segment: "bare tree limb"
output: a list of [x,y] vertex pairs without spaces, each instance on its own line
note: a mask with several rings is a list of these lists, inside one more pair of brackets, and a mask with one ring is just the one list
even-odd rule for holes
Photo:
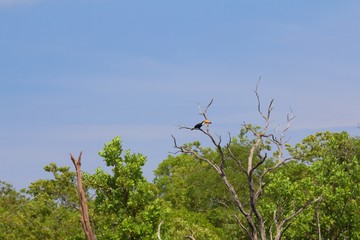
[[282,223],[283,224],[284,224],[290,221],[291,220],[303,211],[310,205],[319,201],[322,197],[321,196],[315,199],[309,200],[304,204],[301,207],[288,217],[283,220]]
[[194,236],[194,233],[192,229],[188,228],[188,230],[189,230],[191,235],[188,235],[183,238],[186,238],[193,240],[196,240]]
[[276,209],[274,212],[274,221],[276,224],[276,231],[275,240],[280,240],[283,233],[286,231],[287,227],[284,228],[285,223],[286,224],[298,215],[303,211],[310,205],[321,200],[322,196],[318,197],[319,198],[309,200],[302,205],[301,207],[294,211],[291,215],[279,222],[277,219],[276,214]]
[[267,111],[267,115],[263,114],[263,113],[261,109],[261,103],[258,91],[258,87],[261,77],[260,77],[256,85],[256,89],[254,91],[256,95],[258,104],[257,103],[258,111],[262,117],[266,120],[268,120],[270,117],[271,111],[272,113],[273,107],[274,99],[271,100],[268,107]]
[[204,113],[203,111],[202,113],[200,105],[199,103],[199,114],[203,116],[205,120],[208,119],[206,115],[206,113],[208,109],[213,102],[213,97],[210,102],[205,109]]
[[230,145],[229,143],[227,146],[228,147],[226,147],[230,156],[236,163],[242,171],[244,173],[247,175],[247,171],[246,170],[242,164],[241,161],[238,160],[231,150]]
[[85,192],[83,188],[82,177],[81,164],[81,160],[82,152],[80,152],[78,159],[75,159],[75,158],[71,153],[70,156],[76,170],[77,178],[77,185],[80,204],[81,221],[83,230],[85,234],[87,240],[96,240],[96,237],[91,226],[90,220],[87,203],[87,200]]
[[316,210],[316,216],[317,226],[318,236],[318,240],[322,240],[321,228],[319,209],[319,204],[317,204],[317,206],[315,210]]
[[251,239],[252,235],[248,229],[242,224],[240,220],[236,214],[234,214],[235,218],[237,221],[237,222],[241,228],[245,231],[248,236],[249,237],[250,237]]
[[158,224],[157,236],[158,240],[162,240],[161,237],[161,227],[164,222],[165,221],[160,221],[159,226]]
[[267,158],[267,154],[266,152],[264,156],[259,156],[261,155],[257,156],[261,159],[251,170],[251,173],[255,170],[265,162]]
[[179,126],[179,129],[185,129],[192,130],[194,128],[190,127],[184,126]]

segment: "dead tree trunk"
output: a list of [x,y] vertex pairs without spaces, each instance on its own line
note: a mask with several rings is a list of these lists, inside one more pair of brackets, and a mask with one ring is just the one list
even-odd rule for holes
[[72,154],[70,154],[71,158],[72,161],[75,167],[77,176],[77,187],[79,198],[80,205],[81,221],[83,230],[85,234],[87,240],[96,240],[96,237],[91,227],[88,209],[86,196],[85,192],[83,188],[82,178],[81,165],[81,160],[82,152],[81,152],[77,160],[76,160]]
[[[284,157],[284,153],[285,144],[284,137],[287,130],[289,129],[291,120],[294,118],[291,114],[287,116],[287,127],[277,136],[271,133],[267,133],[270,123],[270,119],[273,108],[274,101],[272,99],[267,108],[267,112],[263,113],[261,109],[261,105],[257,84],[255,92],[257,99],[258,111],[265,122],[263,126],[258,128],[248,124],[244,124],[244,130],[253,134],[253,141],[251,142],[250,149],[247,161],[247,165],[243,165],[241,161],[231,150],[231,136],[228,144],[221,146],[221,136],[217,142],[210,132],[208,125],[205,132],[201,127],[195,128],[207,136],[211,141],[220,155],[218,161],[206,157],[199,152],[185,145],[181,146],[177,145],[176,139],[172,135],[174,142],[174,147],[178,149],[180,153],[190,154],[201,160],[207,162],[219,174],[232,196],[233,200],[242,216],[245,217],[248,226],[245,226],[235,214],[236,219],[241,227],[252,240],[264,240],[268,239],[266,230],[269,229],[270,239],[280,240],[282,235],[289,225],[289,222],[298,215],[311,204],[317,202],[320,198],[313,199],[305,202],[303,206],[293,210],[292,214],[288,217],[282,220],[278,219],[276,213],[274,216],[275,230],[276,228],[275,238],[273,238],[272,227],[268,228],[264,225],[266,221],[263,217],[258,205],[258,202],[263,192],[265,184],[264,180],[267,175],[279,168],[287,162],[294,159],[291,157]],[[239,167],[240,173],[244,174],[247,178],[247,186],[249,193],[248,200],[240,199],[233,185],[228,178],[225,169],[225,163],[227,159],[233,159]],[[262,146],[269,144],[273,145],[277,150],[274,155],[275,161],[270,165],[266,166],[267,153],[262,154]],[[208,120],[206,113],[213,101],[211,101],[203,112],[198,113],[204,116],[205,120]],[[180,126],[180,129],[194,130],[194,128],[184,126]],[[247,201],[250,206],[246,207]]]

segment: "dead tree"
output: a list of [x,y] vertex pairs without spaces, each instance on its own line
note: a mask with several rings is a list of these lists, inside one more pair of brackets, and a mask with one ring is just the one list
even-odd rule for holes
[[[275,230],[274,239],[271,228],[268,233],[265,225],[265,221],[258,207],[258,202],[263,192],[265,185],[264,180],[268,173],[272,172],[280,167],[284,164],[292,159],[291,157],[285,158],[284,153],[285,142],[284,139],[285,133],[289,128],[291,120],[294,118],[291,114],[287,116],[287,127],[277,136],[271,133],[267,133],[270,123],[271,114],[273,110],[274,100],[272,99],[269,104],[265,113],[262,112],[260,98],[258,92],[258,83],[254,92],[257,99],[257,109],[264,122],[263,127],[257,128],[249,124],[243,124],[244,129],[253,134],[254,140],[249,150],[247,162],[247,166],[245,166],[230,149],[231,140],[223,147],[221,143],[221,137],[215,139],[208,128],[204,131],[203,129],[198,129],[209,138],[219,154],[219,159],[215,161],[204,156],[187,145],[179,146],[173,135],[174,147],[180,152],[186,154],[190,154],[201,160],[207,162],[219,175],[229,191],[238,210],[245,219],[246,223],[244,223],[235,215],[236,220],[240,227],[245,231],[249,238],[256,240],[258,239],[265,240],[269,234],[271,239],[279,240],[288,226],[289,222],[311,204],[320,199],[310,200],[297,209],[294,209],[292,214],[285,219],[279,220],[275,210],[274,215],[274,220]],[[245,201],[240,198],[233,184],[229,179],[225,170],[225,163],[227,159],[231,159],[235,161],[240,170],[247,178],[247,186],[249,194],[249,198]],[[273,144],[277,150],[276,153],[276,159],[271,166],[264,166],[268,157],[267,154],[261,154],[261,147],[265,142],[269,142]],[[207,120],[206,113],[213,101],[212,99],[204,111],[199,113]],[[192,129],[192,128],[180,125],[180,129]],[[251,207],[245,207],[248,202]],[[253,176],[256,171],[257,177]]]
[[70,154],[70,156],[76,170],[77,178],[77,187],[79,198],[80,205],[81,221],[82,227],[85,234],[87,240],[96,240],[96,237],[91,227],[88,209],[86,195],[83,187],[82,176],[81,165],[81,161],[82,151],[77,159],[76,160],[72,154]]

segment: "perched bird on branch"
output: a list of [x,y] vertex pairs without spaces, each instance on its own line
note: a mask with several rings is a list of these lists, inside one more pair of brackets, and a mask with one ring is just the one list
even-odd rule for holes
[[210,121],[206,119],[205,120],[195,125],[191,130],[196,130],[194,129],[200,130],[203,125],[206,124],[207,126],[212,123],[210,122],[212,121]]
[[203,125],[205,121],[203,121],[199,123],[194,126],[191,130],[193,130],[197,129],[197,130],[201,129],[201,128]]

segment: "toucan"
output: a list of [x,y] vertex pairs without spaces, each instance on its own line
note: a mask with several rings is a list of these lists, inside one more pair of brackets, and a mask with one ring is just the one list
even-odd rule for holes
[[191,130],[197,129],[200,130],[204,123],[207,125],[211,124],[211,121],[207,120],[209,119],[205,119],[205,120],[195,125]]
[[203,125],[205,121],[203,121],[199,123],[194,126],[191,130],[197,129],[201,129],[201,128]]

